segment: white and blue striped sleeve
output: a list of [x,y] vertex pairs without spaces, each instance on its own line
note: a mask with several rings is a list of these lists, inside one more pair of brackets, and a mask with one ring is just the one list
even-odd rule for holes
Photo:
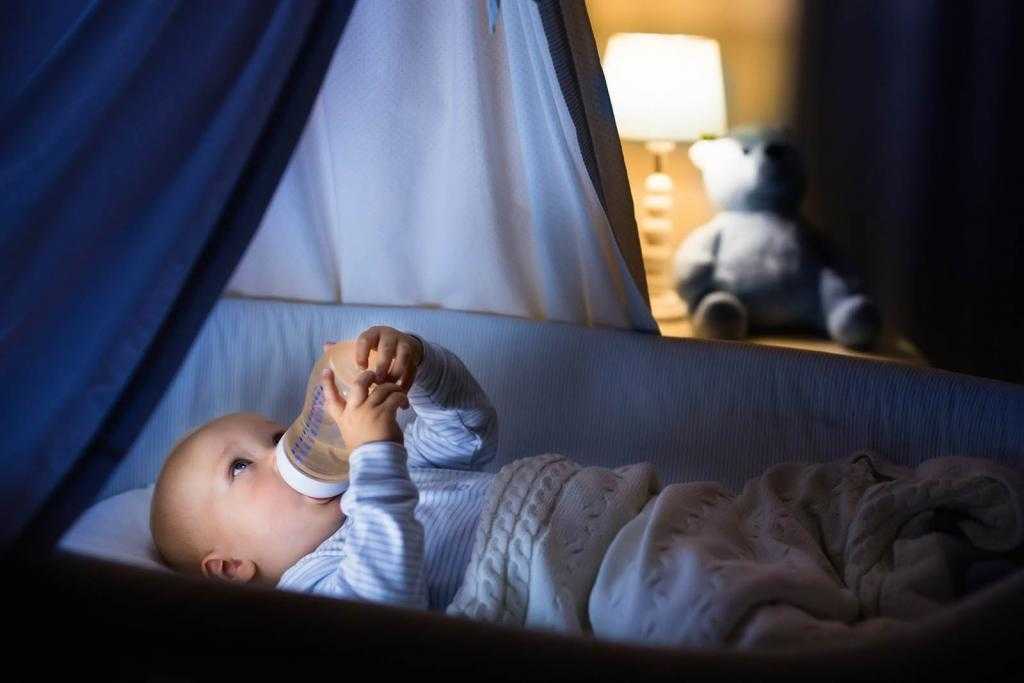
[[339,531],[283,574],[277,587],[341,598],[349,598],[423,609],[429,608],[424,565],[424,529],[413,513],[418,502],[418,491],[409,478],[406,452],[402,444],[390,440],[362,444],[350,455],[350,481],[340,503],[347,518]]
[[478,470],[496,456],[498,444],[498,424],[497,415],[486,394],[456,355],[440,345],[426,341],[415,335],[410,335],[421,341],[424,353],[414,381],[407,394],[410,405],[417,416],[404,427],[404,439],[410,466],[464,470]]

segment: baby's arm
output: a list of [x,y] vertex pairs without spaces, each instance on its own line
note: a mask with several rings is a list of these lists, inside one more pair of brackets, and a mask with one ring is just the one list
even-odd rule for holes
[[418,491],[409,479],[404,446],[392,441],[375,441],[358,446],[350,455],[350,485],[341,499],[342,510],[348,516],[341,530],[285,573],[278,587],[342,598],[350,598],[424,609],[428,607],[426,584],[423,567],[424,529],[413,513],[418,501]]
[[419,340],[423,348],[423,357],[418,367],[414,381],[407,394],[409,403],[417,415],[404,429],[405,446],[408,453],[410,467],[428,467],[467,470],[478,470],[496,455],[498,442],[498,424],[497,415],[486,394],[456,355],[440,345],[426,341],[415,335],[410,335]]
[[281,588],[423,608],[428,606],[423,566],[424,533],[421,523],[413,516],[419,494],[409,478],[402,433],[394,417],[399,406],[409,404],[397,383],[382,383],[370,392],[375,372],[367,369],[355,378],[345,399],[340,395],[332,372],[325,369],[323,380],[325,410],[337,424],[345,441],[353,447],[349,460],[349,486],[341,500],[341,509],[348,517],[339,531],[285,572],[278,584]]

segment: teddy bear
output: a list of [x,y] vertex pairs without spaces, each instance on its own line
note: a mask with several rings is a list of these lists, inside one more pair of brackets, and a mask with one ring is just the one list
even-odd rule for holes
[[706,192],[719,211],[712,220],[692,232],[678,248],[673,261],[673,279],[676,291],[688,305],[695,333],[698,337],[739,340],[754,332],[803,329],[823,333],[850,349],[870,348],[879,332],[880,317],[873,303],[856,289],[855,283],[832,264],[798,210],[805,188],[804,169],[797,150],[780,129],[746,127],[732,131],[725,137],[697,141],[690,147],[689,156],[702,175]]

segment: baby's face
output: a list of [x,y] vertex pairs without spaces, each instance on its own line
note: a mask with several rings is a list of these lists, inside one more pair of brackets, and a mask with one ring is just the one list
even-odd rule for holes
[[214,551],[228,558],[254,561],[258,569],[258,580],[275,584],[283,571],[310,552],[339,528],[344,518],[337,497],[329,499],[312,499],[297,492],[286,484],[276,468],[275,445],[285,430],[282,426],[256,414],[242,413],[223,417],[202,429],[186,456],[188,461],[184,476],[188,477],[187,489],[198,504],[197,511],[203,524],[207,524]]

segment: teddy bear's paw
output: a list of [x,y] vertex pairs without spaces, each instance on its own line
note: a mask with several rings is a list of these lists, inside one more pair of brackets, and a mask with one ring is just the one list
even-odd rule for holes
[[834,340],[847,347],[857,349],[867,348],[872,344],[879,330],[880,324],[879,314],[874,306],[868,299],[861,295],[856,295],[845,298],[841,301],[828,313],[827,320],[828,333]]
[[746,338],[748,331],[748,320],[745,306],[733,294],[723,291],[715,291],[705,296],[698,305],[693,317],[693,322],[695,335],[703,338],[726,339],[736,340]]

